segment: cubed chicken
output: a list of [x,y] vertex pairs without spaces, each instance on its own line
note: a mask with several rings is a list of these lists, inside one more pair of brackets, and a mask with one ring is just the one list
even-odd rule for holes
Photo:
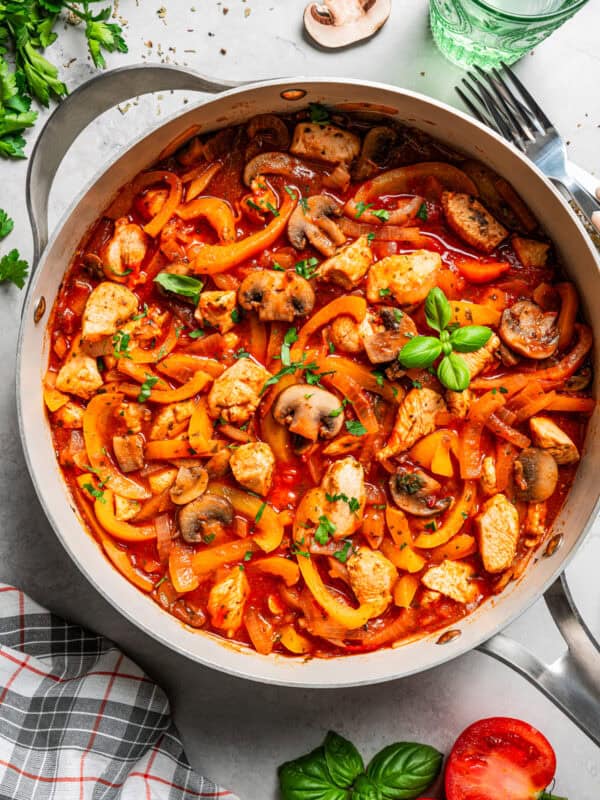
[[339,128],[333,125],[303,122],[296,126],[290,148],[290,152],[295,155],[337,164],[348,164],[359,156],[361,145],[360,138],[351,132]]
[[524,532],[530,537],[537,539],[546,534],[546,528],[547,506],[546,502],[539,502],[535,503],[528,503],[527,508],[527,512],[524,524]]
[[398,408],[396,419],[392,433],[386,445],[377,455],[380,460],[384,460],[407,450],[421,438],[433,432],[436,427],[436,415],[440,412],[446,411],[446,406],[443,398],[439,393],[426,387],[419,389],[412,389],[406,396]]
[[495,460],[489,456],[483,458],[480,482],[481,487],[486,496],[490,496],[496,494],[497,490],[497,478]]
[[72,429],[78,429],[83,427],[83,420],[84,410],[79,404],[69,401],[57,411],[55,413],[53,418],[56,424],[63,428]]
[[435,285],[438,272],[442,265],[441,256],[436,252],[424,250],[417,250],[412,253],[388,256],[375,263],[370,269],[367,277],[366,292],[368,301],[372,303],[380,303],[389,300],[389,294],[401,305],[410,305],[424,301],[428,293]]
[[316,273],[317,278],[334,283],[348,290],[356,287],[367,273],[373,261],[373,255],[366,236],[362,236],[351,244],[342,249],[332,257],[321,263]]
[[214,418],[221,417],[231,424],[241,424],[249,420],[254,413],[260,401],[260,393],[266,381],[272,376],[263,366],[248,358],[241,358],[214,381],[208,396],[208,406],[210,415]]
[[517,545],[519,537],[519,516],[516,508],[506,497],[503,493],[498,493],[487,500],[483,505],[480,513],[475,520],[478,534],[480,554],[486,571],[492,573],[498,573],[507,569],[512,563],[516,554]]
[[341,539],[350,535],[360,527],[363,519],[366,496],[364,473],[362,465],[352,456],[348,456],[332,463],[325,472],[320,485],[325,492],[326,502],[323,513],[336,528],[332,535],[334,539]]
[[127,433],[142,433],[143,425],[149,421],[151,417],[151,412],[149,408],[141,404],[133,402],[122,402],[119,414],[123,420],[127,428]]
[[547,261],[550,248],[550,244],[526,238],[521,237],[514,235],[511,240],[514,250],[519,260],[525,267],[540,268],[544,267]]
[[475,569],[469,564],[460,561],[444,560],[441,564],[429,568],[422,577],[422,582],[427,588],[440,593],[460,603],[465,604],[473,602],[477,597],[479,592],[477,585],[471,581]]
[[80,353],[69,356],[57,375],[55,387],[60,391],[72,394],[88,400],[103,384],[103,379],[97,367],[96,359]]
[[363,339],[360,325],[350,315],[340,315],[333,320],[330,330],[330,340],[335,348],[344,352],[355,353],[361,352],[364,348],[363,343]]
[[150,488],[153,495],[161,494],[171,488],[175,482],[177,477],[178,469],[171,467],[151,472],[147,477]]
[[271,487],[275,462],[275,458],[270,446],[262,442],[251,442],[240,446],[233,451],[229,462],[235,479],[244,487],[263,496],[267,494]]
[[112,441],[114,454],[117,461],[122,472],[127,473],[136,471],[143,468],[144,464],[144,437],[140,434],[127,434],[123,436],[114,436]]
[[138,514],[141,508],[141,504],[139,501],[130,499],[115,495],[115,516],[118,520],[125,521],[132,519]]
[[170,404],[160,409],[155,415],[150,432],[150,440],[158,440],[168,438],[175,427],[191,417],[195,407],[195,401],[190,400],[177,403]]
[[460,419],[466,419],[472,402],[474,398],[473,392],[468,388],[462,391],[446,390],[445,393],[445,399],[450,412]]
[[463,241],[480,251],[487,254],[491,253],[508,235],[507,229],[497,221],[477,199],[469,194],[450,192],[442,192],[442,205],[448,224]]
[[236,566],[219,574],[215,583],[210,591],[207,606],[213,627],[224,630],[228,638],[232,638],[240,627],[242,623],[244,610],[250,591],[249,583],[244,570]]
[[474,351],[466,353],[460,353],[460,357],[464,360],[469,370],[470,377],[473,378],[479,374],[496,360],[496,353],[502,343],[496,334],[492,334],[486,344],[482,347]]
[[94,288],[87,300],[82,319],[82,339],[89,342],[93,342],[114,334],[120,326],[129,320],[136,312],[138,308],[138,300],[135,294],[120,284],[109,281],[104,281]]
[[392,588],[398,577],[398,572],[395,566],[380,552],[361,546],[348,560],[346,565],[351,587],[359,603],[364,604],[368,603],[373,605],[372,617],[376,617],[382,614],[390,604],[392,599]]
[[207,324],[218,329],[221,334],[226,333],[236,325],[234,312],[237,304],[237,296],[236,291],[207,291],[201,293],[199,303],[193,316],[202,324]]
[[146,254],[147,248],[147,236],[139,225],[131,222],[125,217],[116,220],[114,234],[104,249],[103,260],[108,275],[120,276],[130,270],[135,270],[140,266]]
[[549,452],[554,458],[557,464],[563,465],[577,462],[580,456],[577,447],[571,439],[557,424],[547,417],[539,416],[537,417],[532,417],[529,422],[533,441],[535,445]]

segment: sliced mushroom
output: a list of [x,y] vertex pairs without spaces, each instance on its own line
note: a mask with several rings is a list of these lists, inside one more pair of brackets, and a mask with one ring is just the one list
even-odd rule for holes
[[337,48],[344,47],[370,37],[376,33],[388,19],[391,9],[391,0],[323,0],[318,3],[311,2],[305,9],[304,16],[304,24],[307,32],[317,44],[327,48]]
[[172,502],[178,505],[185,505],[195,500],[204,493],[207,487],[209,478],[207,470],[201,466],[193,466],[189,467],[183,466],[179,468],[174,484],[171,487],[169,492]]
[[307,183],[312,186],[316,182],[321,183],[321,176],[311,167],[302,160],[286,153],[280,152],[266,152],[256,156],[247,163],[244,170],[243,180],[246,186],[251,187],[253,181],[260,175],[274,174],[282,175],[303,186]]
[[559,333],[556,324],[556,314],[552,312],[545,312],[536,304],[529,300],[521,300],[511,307],[504,310],[498,332],[505,344],[520,355],[533,359],[546,359],[556,351],[558,345]]
[[332,197],[325,195],[315,195],[307,199],[305,204],[297,206],[289,219],[287,231],[290,242],[296,249],[301,250],[306,246],[307,240],[321,253],[329,257],[334,255],[337,248],[346,241],[346,237],[340,228],[330,217],[340,217],[342,213],[342,205]]
[[178,525],[184,540],[191,543],[198,542],[205,538],[221,533],[225,527],[232,524],[234,514],[233,507],[228,499],[210,494],[205,494],[182,507],[178,513]]
[[370,129],[364,138],[360,155],[352,170],[352,177],[358,181],[363,181],[369,178],[378,170],[386,166],[395,143],[398,137],[397,133],[393,128],[386,126],[377,126]]
[[293,272],[282,272],[270,270],[259,270],[249,274],[242,282],[238,290],[238,302],[244,309],[257,311],[260,321],[293,321],[295,317],[305,315],[312,311],[316,299],[310,282]]
[[558,480],[558,469],[556,461],[550,453],[542,449],[533,447],[523,450],[515,460],[514,465],[514,476],[517,498],[529,502],[542,502],[546,500],[554,493]]
[[400,350],[418,331],[411,317],[395,308],[391,307],[383,307],[374,313],[374,318],[371,322],[371,326],[374,332],[370,335],[365,335],[363,340],[366,353],[370,361],[375,364],[385,363],[396,359]]
[[390,479],[390,488],[394,501],[399,508],[410,514],[421,517],[429,517],[437,515],[447,510],[452,502],[452,497],[437,498],[436,495],[442,487],[437,481],[420,470],[399,469]]
[[102,260],[96,254],[88,252],[82,258],[83,267],[90,276],[96,280],[102,280],[104,277],[104,272]]
[[590,366],[587,365],[582,367],[573,375],[565,381],[561,388],[563,391],[574,392],[584,391],[590,383],[592,378],[592,371]]
[[273,415],[276,421],[288,428],[290,432],[299,436],[304,440],[315,442],[318,438],[330,439],[337,435],[342,428],[344,413],[339,400],[335,395],[324,389],[306,384],[297,384],[289,387],[280,393],[273,408]]
[[262,114],[254,117],[249,121],[246,130],[249,137],[252,140],[246,149],[246,158],[251,158],[267,146],[272,150],[287,150],[290,142],[290,135],[287,127],[284,121],[279,117],[273,114]]

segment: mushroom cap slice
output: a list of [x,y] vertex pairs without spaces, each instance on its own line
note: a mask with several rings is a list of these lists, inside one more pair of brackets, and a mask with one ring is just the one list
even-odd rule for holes
[[233,521],[234,512],[233,507],[228,499],[207,493],[182,507],[179,511],[177,518],[182,537],[187,542],[193,543],[201,541],[203,537],[221,532],[224,527],[230,525]]
[[409,315],[395,308],[386,306],[379,309],[374,309],[375,320],[372,325],[373,333],[365,335],[363,339],[365,350],[370,361],[374,364],[386,363],[396,359],[400,350],[410,339],[418,333],[415,323]]
[[288,237],[291,243],[296,249],[301,250],[306,246],[307,240],[320,252],[329,257],[333,256],[337,248],[347,240],[340,227],[329,217],[340,217],[342,213],[342,205],[330,195],[315,195],[306,199],[304,204],[298,205],[290,217],[287,228]]
[[207,487],[209,478],[207,470],[201,466],[190,466],[192,467],[180,466],[174,483],[171,487],[169,492],[172,502],[178,505],[185,505],[196,499],[205,492]]
[[558,468],[555,459],[548,451],[535,447],[524,449],[515,460],[514,465],[515,492],[518,499],[529,502],[542,502],[548,499],[555,491],[558,480]]
[[284,389],[276,399],[273,409],[273,416],[277,422],[287,427],[290,431],[306,440],[314,442],[319,438],[330,439],[337,435],[341,429],[344,418],[344,413],[339,400],[334,394],[324,389],[306,384],[297,384]]
[[383,168],[388,162],[392,149],[398,138],[398,133],[394,128],[382,125],[371,128],[367,133],[364,138],[360,154],[352,170],[352,177],[357,181],[363,181],[368,179],[379,169]]
[[394,501],[399,508],[412,515],[422,517],[428,517],[435,516],[447,510],[452,502],[452,498],[448,497],[437,499],[435,496],[442,486],[436,480],[420,470],[399,469],[390,479],[390,488]]
[[315,298],[314,290],[307,280],[294,272],[281,272],[270,270],[257,270],[246,276],[240,285],[238,291],[238,301],[243,309],[257,311],[260,321],[293,321],[295,317],[305,315],[311,312],[314,306]]
[[323,0],[319,3],[313,2],[306,6],[304,14],[304,25],[308,34],[315,42],[323,47],[333,49],[348,46],[371,36],[377,32],[388,19],[391,9],[391,0]]
[[499,331],[499,335],[506,345],[514,351],[527,358],[536,359],[546,359],[557,350],[559,334],[556,324],[556,314],[552,312],[545,312],[535,303],[529,300],[523,300],[504,310],[502,314]]

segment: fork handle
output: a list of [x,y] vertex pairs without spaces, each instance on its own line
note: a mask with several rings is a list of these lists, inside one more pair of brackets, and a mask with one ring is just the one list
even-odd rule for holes
[[590,222],[593,222],[592,218],[593,214],[600,211],[600,203],[588,189],[579,182],[576,178],[566,172],[564,175],[553,177],[553,180],[562,185],[569,193],[573,199]]

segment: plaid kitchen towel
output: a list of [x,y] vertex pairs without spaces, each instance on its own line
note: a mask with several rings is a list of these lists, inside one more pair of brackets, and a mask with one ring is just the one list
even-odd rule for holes
[[170,718],[168,701],[162,690],[108,640],[90,633],[49,613],[13,586],[0,584],[0,800],[186,800],[194,798],[238,798],[190,770],[180,739]]

